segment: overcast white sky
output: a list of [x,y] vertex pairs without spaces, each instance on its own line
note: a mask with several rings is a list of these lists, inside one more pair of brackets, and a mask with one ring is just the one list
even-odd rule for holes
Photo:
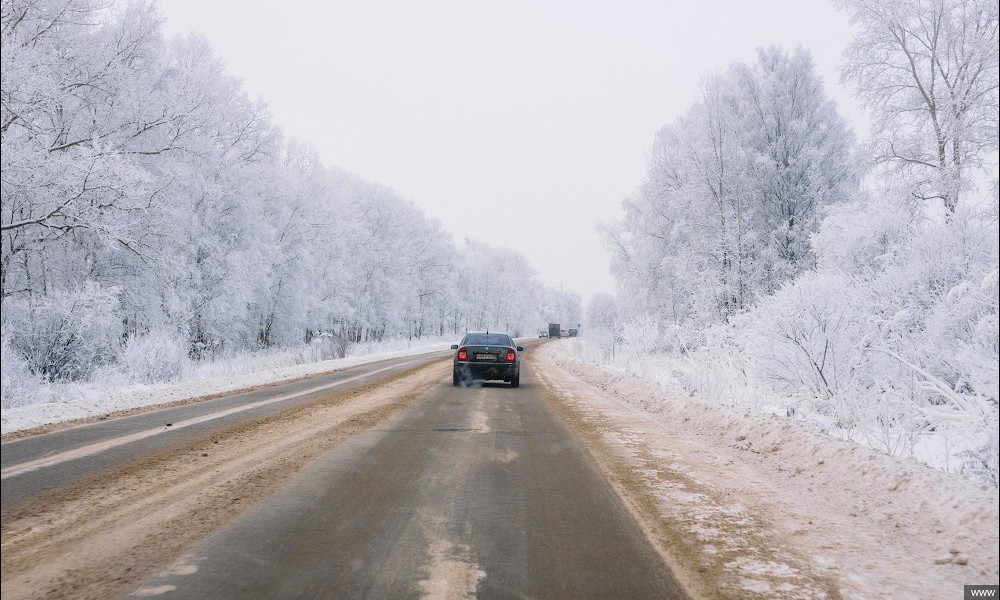
[[250,94],[268,101],[274,118],[286,133],[316,148],[325,162],[394,188],[436,218],[459,240],[468,237],[517,249],[528,256],[548,284],[574,290],[585,297],[615,288],[594,224],[619,218],[622,199],[640,184],[655,131],[684,112],[694,98],[700,78],[735,61],[752,61],[757,47],[770,44],[808,47],[831,95],[862,138],[868,123],[836,75],[842,50],[852,36],[845,17],[824,0],[614,1],[356,1],[158,0],[168,33],[200,32],[206,36],[234,74],[242,77]]

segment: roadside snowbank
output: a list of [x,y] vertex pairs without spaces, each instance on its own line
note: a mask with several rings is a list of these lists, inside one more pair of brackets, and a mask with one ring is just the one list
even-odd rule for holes
[[386,359],[432,352],[446,349],[455,341],[451,338],[424,338],[420,340],[400,340],[351,347],[351,356],[345,358],[302,363],[302,352],[281,352],[204,364],[190,373],[180,382],[140,384],[114,379],[96,382],[52,384],[42,385],[34,391],[38,399],[31,403],[3,409],[0,418],[0,434],[4,435],[25,429],[127,410],[234,391],[336,370]]
[[[626,346],[611,354],[608,338],[593,334],[558,345],[558,350],[616,372],[633,376],[666,389],[692,393],[705,402],[762,416],[773,415],[789,418],[842,439],[873,448],[891,455],[916,459],[937,469],[989,482],[995,480],[996,447],[990,445],[990,433],[973,419],[956,419],[931,425],[926,420],[917,428],[915,418],[899,419],[896,401],[888,400],[881,405],[868,403],[864,407],[854,406],[843,397],[818,401],[805,388],[801,394],[783,394],[764,384],[759,376],[748,376],[755,367],[736,351],[696,351],[685,355],[656,349],[654,344],[642,340],[634,346]],[[993,459],[987,458],[992,447]]]
[[818,598],[932,598],[961,597],[963,584],[995,584],[1000,573],[998,553],[998,489],[933,469],[912,459],[894,457],[821,433],[796,421],[703,402],[555,351],[545,353],[541,378],[581,420],[619,464],[608,467],[617,485],[643,521],[643,497],[648,498],[645,520],[652,522],[651,533],[695,594],[711,597]]

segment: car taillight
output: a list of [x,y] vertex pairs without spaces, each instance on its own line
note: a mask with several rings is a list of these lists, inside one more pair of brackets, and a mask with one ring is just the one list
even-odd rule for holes
[[468,354],[466,348],[460,348],[457,355],[457,359],[461,361],[465,361],[468,360]]
[[516,360],[516,355],[514,350],[512,349],[508,349],[506,356],[506,361],[509,362],[515,362]]

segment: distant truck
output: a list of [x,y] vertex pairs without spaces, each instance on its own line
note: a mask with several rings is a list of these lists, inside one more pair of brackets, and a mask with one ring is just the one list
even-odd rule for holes
[[578,329],[576,328],[572,328],[568,329],[568,336],[571,337],[576,337],[578,334]]
[[548,338],[561,338],[561,333],[560,324],[556,323],[549,323],[548,328]]

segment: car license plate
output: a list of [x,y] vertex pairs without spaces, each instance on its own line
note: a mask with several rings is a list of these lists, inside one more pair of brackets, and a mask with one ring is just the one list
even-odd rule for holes
[[494,361],[497,359],[497,355],[493,354],[476,354],[475,356],[476,360],[487,360]]

